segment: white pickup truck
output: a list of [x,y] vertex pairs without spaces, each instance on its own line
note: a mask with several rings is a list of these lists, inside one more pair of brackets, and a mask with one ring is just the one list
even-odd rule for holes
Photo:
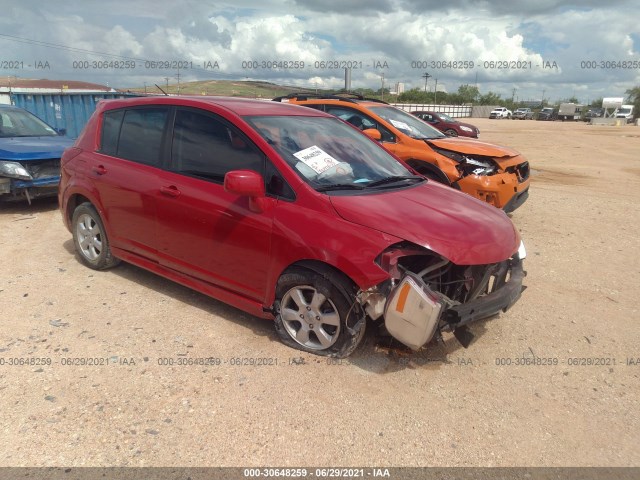
[[494,119],[511,118],[512,114],[512,112],[505,107],[497,107],[490,112],[490,116],[489,117],[490,119]]

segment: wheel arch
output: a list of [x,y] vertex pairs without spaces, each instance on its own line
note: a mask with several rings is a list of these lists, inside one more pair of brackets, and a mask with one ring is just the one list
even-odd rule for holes
[[66,220],[68,224],[70,224],[73,216],[73,214],[76,208],[83,203],[89,203],[93,205],[97,209],[99,214],[101,213],[97,208],[95,204],[87,197],[79,193],[74,193],[68,198],[65,213]]
[[[357,283],[343,271],[332,265],[319,260],[307,259],[296,261],[285,268],[281,273],[275,286],[276,290],[282,276],[300,269],[308,270],[321,275],[337,287],[346,298],[350,298],[357,293],[358,289]],[[347,285],[350,291],[347,292],[346,287]]]
[[440,168],[433,164],[428,162],[413,158],[406,161],[407,164],[420,173],[426,176],[433,175],[437,181],[451,187],[451,183],[446,175]]

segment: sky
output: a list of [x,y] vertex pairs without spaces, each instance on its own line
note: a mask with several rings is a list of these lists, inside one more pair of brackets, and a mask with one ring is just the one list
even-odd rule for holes
[[297,0],[173,1],[124,0],[47,2],[0,0],[0,76],[91,81],[122,89],[170,82],[200,80],[260,80],[309,88],[340,88],[344,86],[344,65],[351,65],[351,88],[394,88],[401,82],[406,89],[425,88],[424,74],[428,72],[427,89],[442,91],[455,92],[461,84],[477,85],[482,94],[491,91],[516,100],[559,100],[575,96],[583,104],[601,97],[623,97],[626,90],[640,85],[640,3],[636,0],[529,0]]

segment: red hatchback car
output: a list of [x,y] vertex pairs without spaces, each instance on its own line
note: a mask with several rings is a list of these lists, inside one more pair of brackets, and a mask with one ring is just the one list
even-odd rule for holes
[[460,136],[465,137],[478,138],[480,132],[478,128],[471,124],[459,121],[452,117],[443,113],[428,111],[414,111],[410,113],[428,123],[435,128],[449,136]]
[[521,295],[525,249],[509,218],[498,209],[417,175],[367,136],[331,115],[300,106],[240,99],[189,97],[148,97],[101,102],[73,147],[63,154],[59,204],[67,228],[71,231],[79,259],[91,269],[107,269],[123,259],[260,317],[274,319],[278,334],[287,345],[309,352],[338,357],[349,355],[359,344],[368,322],[382,323],[393,337],[416,350],[445,331],[451,331],[465,344],[470,338],[465,325],[509,308]]

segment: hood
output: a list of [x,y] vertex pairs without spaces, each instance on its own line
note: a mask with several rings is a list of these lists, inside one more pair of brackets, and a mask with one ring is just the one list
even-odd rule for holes
[[502,211],[449,187],[429,181],[416,186],[400,190],[384,191],[378,194],[362,195],[329,196],[330,200],[338,214],[345,220],[396,236],[431,250],[459,265],[475,265],[495,263],[509,258],[518,250],[520,238],[511,221]]
[[479,155],[493,157],[498,159],[502,157],[512,157],[520,155],[519,152],[509,148],[488,143],[473,139],[453,137],[438,139],[430,139],[426,143],[442,149],[449,150],[469,155]]
[[17,161],[28,161],[48,159],[61,157],[64,149],[73,145],[73,140],[62,136],[42,136],[38,137],[16,137],[0,138],[0,160]]

